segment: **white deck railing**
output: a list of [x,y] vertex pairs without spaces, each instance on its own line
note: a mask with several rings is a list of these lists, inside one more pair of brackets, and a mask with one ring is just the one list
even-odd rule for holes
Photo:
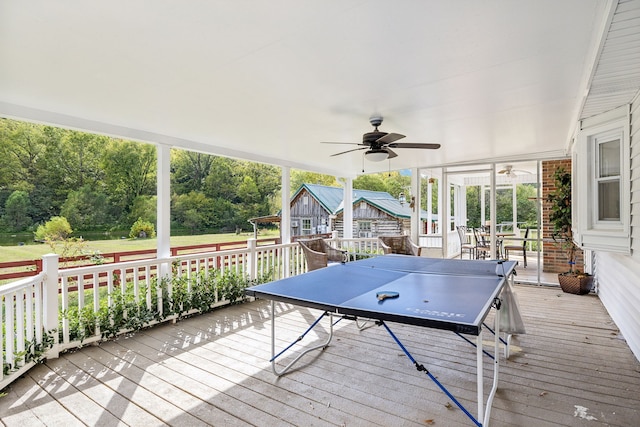
[[55,322],[51,322],[53,316],[46,302],[52,299],[47,287],[46,265],[43,271],[35,276],[26,278],[4,286],[0,287],[0,351],[2,355],[2,370],[0,374],[0,390],[24,373],[38,362],[40,357],[49,347],[55,344],[51,341],[53,335],[46,332],[55,329]]
[[[230,277],[241,278],[251,283],[259,279],[274,280],[300,274],[307,270],[304,255],[297,243],[257,246],[255,239],[249,239],[246,248],[213,252],[189,254],[159,259],[140,260],[65,269],[60,269],[57,254],[44,255],[43,260],[43,273],[0,287],[0,346],[3,370],[0,374],[0,391],[43,358],[57,358],[59,352],[143,327],[176,319],[233,302],[228,297],[234,289],[224,281]],[[352,260],[364,255],[380,252],[377,238],[331,239],[333,245],[348,251]]]
[[[43,273],[0,287],[0,316],[2,323],[0,330],[0,349],[2,353],[2,371],[0,375],[0,391],[40,360],[57,357],[60,351],[80,346],[135,329],[167,321],[174,321],[180,317],[230,303],[225,294],[230,289],[216,286],[206,288],[216,280],[224,281],[225,275],[233,275],[251,282],[258,279],[275,280],[306,272],[304,256],[297,243],[257,246],[255,240],[250,239],[246,248],[214,252],[190,254],[160,259],[149,259],[65,269],[59,269],[57,254],[43,256]],[[377,239],[332,239],[333,244],[354,254],[378,252]],[[207,292],[206,298],[201,298],[197,301],[205,306],[194,304],[198,292]]]

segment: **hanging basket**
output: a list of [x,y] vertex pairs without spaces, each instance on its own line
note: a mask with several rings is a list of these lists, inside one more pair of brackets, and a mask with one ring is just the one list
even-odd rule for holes
[[558,274],[558,278],[561,289],[565,292],[568,293],[580,295],[588,294],[591,290],[593,282],[593,276],[581,274],[582,275],[577,275],[569,273],[562,273]]

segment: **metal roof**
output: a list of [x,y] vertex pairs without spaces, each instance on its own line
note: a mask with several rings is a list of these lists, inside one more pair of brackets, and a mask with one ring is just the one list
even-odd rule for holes
[[[359,202],[364,201],[394,217],[403,218],[407,219],[411,217],[411,209],[408,203],[402,203],[387,192],[353,189],[353,204],[361,203]],[[327,186],[315,184],[302,184],[291,199],[293,200],[304,188],[331,214],[339,214],[343,209],[343,188]],[[427,219],[427,212],[421,209],[421,219]],[[437,215],[433,215],[434,220]]]

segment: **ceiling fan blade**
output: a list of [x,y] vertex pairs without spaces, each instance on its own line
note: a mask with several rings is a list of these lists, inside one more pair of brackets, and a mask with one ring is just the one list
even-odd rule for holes
[[397,153],[396,153],[390,149],[389,148],[385,148],[388,154],[388,159],[390,159],[396,157],[397,157]]
[[501,170],[497,173],[502,174],[510,172],[506,169],[502,169],[504,170]]
[[400,139],[405,138],[405,135],[394,133],[389,133],[384,136],[378,139],[376,142],[383,144],[389,144]]
[[320,143],[328,144],[332,144],[349,145],[359,145],[364,146],[364,144],[360,143],[355,143],[339,142],[335,142],[321,141]]
[[404,148],[425,149],[437,149],[441,147],[441,145],[440,144],[430,143],[391,143],[386,145],[386,147],[395,148]]
[[[336,156],[351,152],[356,151],[367,149],[370,147],[363,147],[361,148],[357,148],[341,152],[330,155],[330,157]],[[358,145],[360,145],[359,143]]]

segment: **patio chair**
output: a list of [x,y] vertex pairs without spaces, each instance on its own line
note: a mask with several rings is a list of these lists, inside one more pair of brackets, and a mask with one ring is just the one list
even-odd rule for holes
[[456,226],[460,241],[460,257],[461,259],[465,250],[469,251],[469,258],[472,259],[475,253],[475,246],[469,239],[467,235],[467,226]]
[[400,254],[417,256],[421,256],[422,247],[420,247],[411,241],[410,236],[398,235],[393,236],[379,236],[378,239],[381,246],[385,254]]
[[506,259],[509,260],[509,251],[521,251],[523,256],[524,262],[524,268],[527,267],[526,248],[527,239],[529,234],[529,227],[527,227],[524,235],[524,239],[521,244],[506,245],[503,247]]
[[307,271],[312,271],[321,268],[326,267],[330,264],[343,263],[347,261],[347,251],[337,249],[328,244],[324,239],[320,238],[313,238],[315,239],[297,240],[303,250],[307,264]]
[[473,230],[475,241],[474,252],[475,250],[476,259],[479,259],[482,255],[482,259],[486,259],[487,253],[490,253],[490,246],[483,236],[482,232],[475,228]]

